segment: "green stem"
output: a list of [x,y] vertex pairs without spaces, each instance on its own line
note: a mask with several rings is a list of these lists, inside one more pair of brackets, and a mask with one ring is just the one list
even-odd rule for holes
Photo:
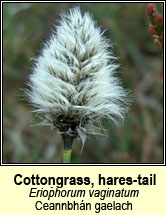
[[64,149],[63,156],[63,163],[70,163],[72,150],[65,151]]
[[72,145],[74,137],[73,137],[69,135],[65,134],[63,135],[64,145],[63,159],[63,163],[70,163],[71,159],[72,149]]

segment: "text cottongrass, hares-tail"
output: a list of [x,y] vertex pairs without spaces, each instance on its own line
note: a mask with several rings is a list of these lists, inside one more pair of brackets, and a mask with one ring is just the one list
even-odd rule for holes
[[61,133],[64,140],[64,162],[70,162],[71,150],[73,139],[77,137],[81,138],[83,145],[88,134],[92,132],[93,128],[101,129],[100,120],[104,118],[111,119],[117,126],[123,119],[128,109],[127,93],[121,85],[119,79],[114,75],[115,71],[118,66],[114,62],[115,58],[109,50],[111,46],[109,42],[103,35],[103,33],[99,27],[97,27],[93,19],[87,12],[82,15],[79,8],[77,7],[72,9],[66,14],[62,14],[58,26],[56,26],[56,30],[52,35],[49,41],[45,43],[40,55],[36,60],[32,74],[30,75],[28,85],[30,89],[26,90],[26,94],[35,108],[34,112],[40,115],[44,119],[40,125],[47,125],[58,130]]

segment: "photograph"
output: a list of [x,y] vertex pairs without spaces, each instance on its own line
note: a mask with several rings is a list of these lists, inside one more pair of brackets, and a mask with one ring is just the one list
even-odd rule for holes
[[2,118],[3,126],[2,130],[3,136],[2,147],[2,165],[9,165],[20,164],[27,165],[79,164],[122,165],[164,165],[164,158],[164,77],[164,35],[163,14],[164,4],[160,2],[49,2],[34,2],[3,2],[2,7],[2,98]]

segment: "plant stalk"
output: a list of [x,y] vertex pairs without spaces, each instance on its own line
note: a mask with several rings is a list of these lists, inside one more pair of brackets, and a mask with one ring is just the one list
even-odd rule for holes
[[69,135],[65,134],[63,135],[64,145],[63,159],[63,163],[70,163],[71,159],[72,149],[72,144],[74,139],[75,138]]

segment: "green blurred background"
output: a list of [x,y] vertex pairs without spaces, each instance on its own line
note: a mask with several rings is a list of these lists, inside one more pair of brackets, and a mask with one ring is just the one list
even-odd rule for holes
[[[72,163],[163,163],[163,82],[161,74],[163,71],[163,59],[159,49],[153,42],[153,38],[148,32],[149,21],[146,12],[147,3],[79,3],[80,7],[82,11],[89,11],[94,17],[103,30],[106,29],[105,36],[110,39],[115,44],[114,49],[115,55],[119,56],[118,62],[121,66],[119,70],[118,75],[122,80],[124,86],[132,90],[133,101],[129,115],[124,124],[121,128],[116,128],[110,121],[104,121],[103,123],[108,135],[106,137],[100,136],[90,136],[86,141],[83,152],[81,154],[81,141],[76,139],[73,145]],[[3,3],[3,163],[60,163],[62,159],[63,147],[63,143],[59,135],[48,127],[32,127],[37,121],[31,112],[32,108],[20,97],[21,89],[26,87],[25,84],[32,69],[33,62],[31,59],[39,54],[42,46],[42,42],[48,39],[51,32],[58,20],[60,12],[67,11],[71,7],[79,5],[75,3]],[[157,2],[156,6],[159,12],[162,13],[162,4]]]

